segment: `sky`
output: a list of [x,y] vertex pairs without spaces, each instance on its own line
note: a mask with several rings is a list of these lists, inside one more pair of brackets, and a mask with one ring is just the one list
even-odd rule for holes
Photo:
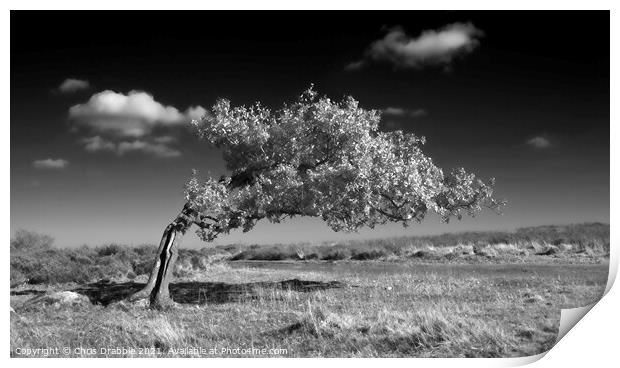
[[[54,236],[58,246],[157,243],[165,227],[183,207],[183,186],[194,169],[217,178],[227,172],[220,151],[195,137],[188,122],[204,113],[221,96],[238,105],[259,101],[272,108],[293,100],[313,82],[318,93],[337,99],[352,94],[362,107],[384,111],[379,129],[411,131],[428,139],[423,151],[441,168],[465,167],[482,178],[496,177],[496,197],[508,201],[501,216],[489,211],[472,218],[442,223],[436,215],[406,228],[393,224],[353,234],[335,233],[318,219],[298,218],[279,224],[259,223],[250,233],[235,232],[219,238],[215,244],[308,242],[434,234],[469,230],[510,230],[525,226],[609,221],[610,163],[609,12],[539,12],[385,11],[361,12],[59,12],[11,12],[11,158],[11,232],[24,228]],[[205,246],[190,230],[183,242],[186,247]]]

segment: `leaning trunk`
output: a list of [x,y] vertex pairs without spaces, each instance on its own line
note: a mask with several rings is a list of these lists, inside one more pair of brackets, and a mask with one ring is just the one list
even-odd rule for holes
[[173,302],[170,297],[169,290],[169,284],[173,269],[174,264],[178,256],[178,250],[182,237],[192,224],[193,220],[191,209],[186,205],[183,210],[174,221],[167,226],[162,236],[157,253],[157,257],[146,286],[140,291],[130,297],[132,301],[149,298],[151,307],[160,309],[171,306]]

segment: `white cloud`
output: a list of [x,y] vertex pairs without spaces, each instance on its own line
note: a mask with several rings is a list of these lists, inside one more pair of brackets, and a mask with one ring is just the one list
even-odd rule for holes
[[143,140],[137,140],[114,142],[98,136],[93,136],[80,140],[86,150],[93,153],[100,152],[113,152],[119,156],[123,156],[127,154],[137,152],[160,158],[172,158],[182,156],[181,152],[177,150],[167,146],[167,144],[173,142],[173,137],[163,136],[165,137],[157,137],[151,142]]
[[120,142],[117,147],[117,151],[119,155],[123,155],[130,152],[141,152],[158,157],[165,158],[172,158],[181,156],[181,152],[177,150],[171,148],[165,145],[166,144],[151,143],[139,140],[128,142]]
[[154,142],[164,144],[173,143],[177,141],[177,138],[173,136],[165,135],[163,136],[158,136],[153,138],[153,140]]
[[384,114],[393,116],[410,117],[415,118],[424,116],[428,114],[426,110],[421,108],[419,109],[408,109],[397,107],[388,107],[383,110]]
[[116,145],[114,142],[108,141],[104,139],[99,136],[95,136],[91,137],[87,137],[80,140],[86,150],[90,152],[108,151],[112,151],[112,152],[116,150]]
[[185,115],[191,120],[195,120],[199,119],[204,116],[207,112],[207,110],[201,106],[193,106],[191,107],[190,107],[186,110]]
[[192,107],[183,112],[172,106],[166,106],[156,101],[152,95],[146,92],[133,90],[126,95],[109,90],[93,94],[88,102],[72,106],[69,110],[69,117],[79,126],[85,127],[97,133],[111,134],[120,137],[142,137],[150,134],[155,127],[170,127],[179,126],[203,115],[207,111],[200,106]]
[[366,64],[364,60],[360,60],[358,61],[352,62],[346,65],[345,67],[345,71],[356,71],[362,69],[365,65]]
[[69,165],[69,161],[62,159],[56,159],[49,158],[45,159],[36,160],[32,162],[33,167],[37,169],[41,169],[58,170],[63,169]]
[[406,112],[405,109],[396,107],[387,107],[384,111],[385,114],[392,115],[400,116],[405,115]]
[[473,51],[479,44],[479,38],[484,34],[471,23],[453,23],[436,30],[424,30],[417,38],[409,37],[401,27],[392,28],[383,38],[372,43],[366,51],[365,59],[348,64],[345,70],[358,70],[370,61],[389,63],[399,68],[421,68],[426,66],[439,65],[447,67],[456,57]]
[[90,88],[90,84],[87,80],[83,80],[71,78],[67,78],[58,86],[58,91],[62,93],[71,93]]
[[537,136],[530,139],[529,139],[525,142],[526,144],[538,149],[544,149],[552,147],[552,144],[549,139],[546,138],[541,136]]
[[201,118],[207,111],[201,106],[192,106],[183,112],[172,106],[163,104],[155,100],[153,96],[146,92],[133,90],[126,94],[108,90],[93,94],[87,102],[72,106],[69,110],[69,116],[73,124],[73,129],[77,131],[84,131],[88,136],[78,140],[88,152],[113,152],[120,156],[130,153],[139,152],[159,158],[169,158],[181,156],[181,152],[169,146],[175,143],[177,139],[173,134],[162,135],[162,133],[172,133],[172,130],[181,128],[192,120]]

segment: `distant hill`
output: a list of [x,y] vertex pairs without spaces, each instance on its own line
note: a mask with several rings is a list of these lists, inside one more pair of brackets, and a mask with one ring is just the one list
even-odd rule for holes
[[[181,248],[174,272],[177,277],[202,272],[215,264],[238,260],[260,260],[267,261],[290,260],[404,260],[446,262],[555,262],[578,263],[597,262],[609,256],[610,224],[594,223],[567,225],[555,225],[520,228],[512,232],[473,232],[451,233],[433,236],[399,237],[316,244],[287,244],[253,245],[236,244],[215,246],[208,245],[200,249]],[[106,278],[120,280],[134,279],[141,274],[145,278],[150,271],[156,256],[156,247],[149,245],[134,247],[112,244],[97,247],[55,248],[52,237],[27,231],[19,231],[11,241],[10,263],[11,285],[72,282],[85,283]]]
[[528,242],[536,242],[547,243],[557,245],[564,243],[578,245],[589,245],[589,243],[593,243],[602,245],[609,244],[610,230],[610,225],[602,223],[584,223],[580,224],[558,225],[547,225],[519,228],[512,232],[503,232],[497,231],[448,233],[432,236],[420,236],[408,237],[402,238],[417,243],[429,243],[435,246],[452,246],[465,243],[475,243],[496,244],[501,243],[512,244],[516,244]]

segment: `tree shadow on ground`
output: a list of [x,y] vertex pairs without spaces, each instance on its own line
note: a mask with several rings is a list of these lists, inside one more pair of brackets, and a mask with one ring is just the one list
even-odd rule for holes
[[[185,304],[217,304],[255,299],[266,295],[270,298],[279,298],[275,291],[287,291],[308,292],[345,287],[343,283],[336,281],[325,282],[291,279],[282,281],[235,284],[203,282],[185,282],[171,283],[169,289],[171,297],[175,302]],[[134,293],[142,289],[146,284],[132,282],[118,283],[101,281],[83,286],[72,290],[88,297],[93,304],[107,305],[127,298]]]

